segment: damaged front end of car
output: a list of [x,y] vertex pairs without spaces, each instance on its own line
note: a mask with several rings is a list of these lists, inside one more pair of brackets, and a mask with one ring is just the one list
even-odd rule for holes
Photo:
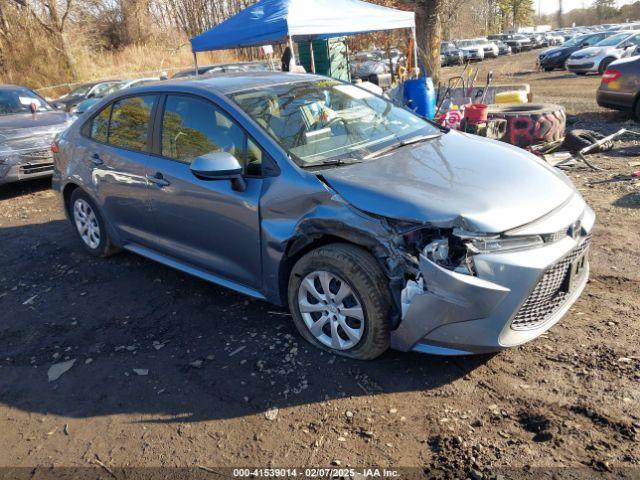
[[[443,227],[431,225],[395,226],[402,238],[405,278],[405,283],[400,293],[401,321],[392,332],[391,347],[398,350],[447,355],[487,353],[522,344],[540,335],[560,319],[582,292],[588,280],[588,246],[596,215],[577,195],[556,211],[531,226],[499,234],[472,232],[461,218]],[[571,223],[565,220],[576,217]]]
[[53,174],[53,155],[51,149],[51,145],[55,136],[62,128],[24,128],[11,131],[5,130],[0,133],[0,184],[48,176]]

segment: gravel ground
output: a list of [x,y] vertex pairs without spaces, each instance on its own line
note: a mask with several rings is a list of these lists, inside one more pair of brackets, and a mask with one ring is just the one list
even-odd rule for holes
[[[448,358],[390,352],[375,362],[363,363],[337,358],[307,346],[294,331],[290,314],[127,253],[103,261],[85,256],[47,181],[0,187],[0,429],[2,436],[0,466],[47,467],[98,467],[103,472],[126,466],[218,467],[223,466],[289,466],[418,467],[425,470],[460,471],[474,478],[489,478],[505,466],[537,472],[536,468],[571,467],[586,478],[597,472],[617,477],[623,467],[633,476],[639,474],[640,387],[639,318],[640,180],[594,183],[639,170],[640,144],[626,136],[620,151],[591,158],[606,170],[598,173],[579,166],[568,172],[599,216],[591,253],[592,277],[585,293],[561,322],[541,338],[522,347],[491,356]],[[537,100],[564,104],[574,125],[609,132],[624,126],[640,130],[626,115],[599,109],[593,100],[598,78],[578,78],[563,72],[540,73],[533,70],[534,53],[482,63],[480,79],[492,67],[498,82],[531,83]],[[51,364],[76,361],[60,378],[49,383],[47,374]]]

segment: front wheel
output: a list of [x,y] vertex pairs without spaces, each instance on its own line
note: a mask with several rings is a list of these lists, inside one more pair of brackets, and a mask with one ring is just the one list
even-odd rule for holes
[[349,244],[330,244],[309,252],[296,263],[290,276],[288,297],[289,305],[295,325],[302,336],[313,345],[335,354],[361,360],[370,360],[379,356],[389,348],[389,316],[391,302],[387,278],[372,255],[363,249]]

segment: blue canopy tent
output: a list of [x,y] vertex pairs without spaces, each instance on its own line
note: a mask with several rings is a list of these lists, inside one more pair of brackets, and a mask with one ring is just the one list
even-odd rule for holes
[[323,39],[354,34],[407,28],[412,30],[414,38],[414,57],[417,61],[415,34],[415,16],[413,12],[408,12],[372,4],[361,0],[261,0],[211,29],[191,39],[191,43],[197,70],[197,52],[245,47],[259,46],[267,44],[289,42],[293,52],[293,38],[301,40]]

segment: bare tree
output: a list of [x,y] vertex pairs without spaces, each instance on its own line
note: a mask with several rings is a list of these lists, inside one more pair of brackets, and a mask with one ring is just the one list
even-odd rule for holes
[[440,16],[443,0],[415,0],[415,5],[417,36],[417,42],[421,58],[428,72],[436,84],[440,78],[440,47],[442,39],[442,25]]
[[77,79],[77,73],[73,56],[65,35],[67,24],[74,5],[74,0],[65,0],[61,1],[53,0],[10,0],[16,8],[20,9],[27,13],[49,36],[49,40],[51,45],[61,56],[72,77]]

